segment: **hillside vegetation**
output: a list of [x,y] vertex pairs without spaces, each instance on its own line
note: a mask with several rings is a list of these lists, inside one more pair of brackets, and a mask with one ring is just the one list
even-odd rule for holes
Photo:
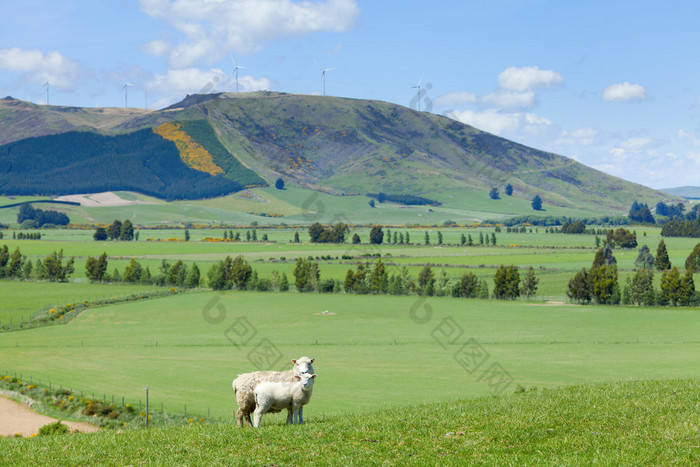
[[0,147],[0,172],[6,175],[0,181],[0,192],[8,194],[31,195],[94,193],[109,190],[131,190],[165,199],[196,199],[223,195],[240,190],[242,186],[234,181],[221,176],[217,177],[192,169],[182,162],[175,145],[147,129],[123,135],[110,136],[87,132],[71,132],[26,139],[5,145]]
[[88,435],[44,437],[0,440],[0,464],[5,465],[86,465],[97,463],[109,465],[172,464],[217,465],[243,464],[258,465],[298,465],[308,463],[326,465],[455,465],[476,464],[499,465],[696,465],[700,460],[700,429],[697,416],[700,410],[700,388],[697,380],[669,380],[586,385],[552,390],[530,390],[502,397],[413,406],[370,413],[309,418],[303,426],[286,426],[268,414],[259,429],[237,429],[233,423],[213,424],[193,422],[189,426],[133,431],[107,431]]
[[[445,203],[448,196],[465,199],[467,203],[477,200],[472,195],[511,184],[514,198],[529,202],[538,194],[546,207],[596,211],[609,214],[624,214],[634,200],[652,204],[671,196],[605,174],[562,156],[526,147],[439,115],[416,111],[391,103],[368,100],[258,92],[254,93],[194,95],[162,111],[121,113],[113,109],[80,109],[39,106],[6,99],[0,106],[0,140],[30,145],[22,162],[35,171],[46,170],[41,155],[46,139],[16,141],[19,134],[23,137],[77,130],[110,132],[128,139],[141,135],[138,131],[174,124],[207,151],[224,177],[241,186],[271,185],[279,176],[289,184],[337,195],[383,193],[389,196],[419,196]],[[99,162],[90,186],[79,186],[63,177],[54,177],[38,195],[50,191],[54,194],[74,193],[76,188],[100,191],[111,189],[107,183],[99,183],[105,164]],[[192,198],[210,196],[222,190],[214,187],[208,192],[187,189],[188,183],[182,180],[170,190],[134,187],[135,191],[171,198]],[[3,194],[27,193],[16,173],[9,171]],[[148,152],[132,141],[133,155],[147,160]],[[49,174],[66,169],[64,161],[58,159]],[[107,158],[109,154],[93,147],[94,157]],[[184,169],[181,164],[171,170],[172,176]],[[182,153],[185,162],[193,158]],[[81,153],[86,149],[74,146]]]

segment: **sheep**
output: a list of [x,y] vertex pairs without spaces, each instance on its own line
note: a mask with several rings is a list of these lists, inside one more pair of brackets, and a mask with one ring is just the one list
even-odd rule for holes
[[[239,408],[237,414],[237,423],[239,427],[244,427],[244,419],[252,428],[251,414],[255,409],[255,405],[254,389],[258,384],[269,381],[278,382],[294,382],[296,376],[306,373],[310,374],[314,372],[312,364],[315,360],[304,356],[297,359],[291,360],[293,364],[293,369],[280,372],[274,371],[262,371],[240,374],[232,383],[233,388]],[[276,412],[279,410],[270,410],[270,412]]]
[[265,382],[258,385],[254,391],[256,406],[254,413],[254,422],[253,426],[257,429],[260,425],[262,415],[268,412],[287,409],[288,413],[287,418],[287,424],[303,424],[302,407],[310,401],[313,389],[313,382],[316,377],[315,374],[304,373],[300,376],[295,376],[296,382]]

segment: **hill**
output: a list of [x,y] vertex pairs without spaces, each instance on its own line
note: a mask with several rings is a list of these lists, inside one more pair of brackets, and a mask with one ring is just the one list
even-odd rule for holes
[[[524,146],[439,115],[416,111],[386,102],[318,96],[259,92],[235,94],[225,93],[189,96],[181,102],[160,111],[58,108],[32,105],[7,98],[0,105],[0,142],[16,141],[21,137],[78,130],[114,135],[136,135],[138,130],[155,129],[171,123],[204,148],[222,176],[243,186],[273,184],[278,177],[298,186],[337,195],[377,193],[418,196],[441,201],[447,196],[469,200],[473,194],[497,187],[503,194],[506,183],[514,186],[514,197],[530,201],[537,193],[547,205],[576,210],[586,209],[611,214],[625,214],[634,200],[650,203],[673,198],[665,194],[597,171],[568,158]],[[63,182],[50,184],[54,194],[68,194],[67,187]],[[199,169],[189,162],[187,151],[178,146],[181,158],[190,168]],[[2,194],[17,194],[7,190],[17,184],[9,183]],[[32,156],[27,156],[26,166],[32,166]],[[212,131],[199,131],[208,125]],[[8,179],[17,175],[10,171]]]
[[685,198],[690,199],[700,199],[700,187],[694,186],[685,186],[681,187],[665,188],[658,191],[666,193],[672,196]]
[[85,465],[97,462],[104,464],[195,464],[210,465],[249,464],[297,465],[309,462],[324,465],[379,465],[383,464],[448,465],[480,464],[497,465],[676,465],[698,465],[700,439],[697,423],[698,404],[698,380],[669,380],[587,385],[551,390],[530,390],[507,396],[413,406],[362,414],[347,414],[307,419],[305,425],[293,427],[284,425],[272,415],[265,416],[260,429],[237,429],[233,423],[211,424],[194,421],[188,426],[87,434],[39,437],[31,439],[0,440],[0,462],[4,465]]

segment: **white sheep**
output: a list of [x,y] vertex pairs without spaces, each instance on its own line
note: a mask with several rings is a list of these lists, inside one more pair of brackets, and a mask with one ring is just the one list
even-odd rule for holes
[[[243,427],[245,420],[249,426],[253,426],[251,419],[251,414],[255,409],[256,405],[255,401],[254,390],[260,383],[267,382],[295,382],[295,376],[299,376],[306,373],[309,374],[315,373],[312,364],[315,360],[304,356],[297,359],[291,360],[293,364],[293,369],[281,372],[273,371],[262,371],[240,374],[232,383],[233,388],[239,408],[237,414],[237,423],[239,427]],[[270,412],[277,412],[280,410],[270,410]]]
[[305,373],[294,378],[298,381],[292,382],[265,382],[258,385],[254,391],[256,406],[254,413],[254,422],[253,426],[256,428],[260,426],[262,415],[269,412],[287,409],[288,413],[287,418],[287,424],[303,424],[302,408],[310,401],[313,389],[313,382],[316,377],[315,374]]

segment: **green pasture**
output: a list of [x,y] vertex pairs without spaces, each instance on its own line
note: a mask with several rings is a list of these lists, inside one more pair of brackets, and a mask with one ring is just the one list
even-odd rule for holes
[[289,359],[305,355],[316,358],[317,381],[312,404],[304,411],[307,419],[336,413],[359,412],[387,407],[512,392],[518,384],[550,387],[578,383],[643,379],[700,377],[700,315],[693,309],[582,306],[440,298],[272,293],[234,292],[201,292],[87,310],[68,324],[1,334],[2,371],[109,398],[123,396],[136,404],[148,385],[153,406],[181,413],[186,405],[188,413],[229,418],[235,406],[230,382],[239,373],[255,370],[258,355],[261,367],[287,367]]
[[[292,282],[296,258],[310,257],[318,260],[322,279],[344,280],[348,269],[355,269],[359,261],[377,261],[365,255],[381,254],[389,274],[397,273],[405,265],[414,280],[426,263],[430,263],[436,276],[444,269],[449,280],[457,280],[464,272],[472,272],[492,285],[494,271],[500,264],[520,266],[522,275],[532,265],[539,279],[538,299],[565,301],[568,281],[580,269],[591,265],[595,251],[595,235],[548,234],[541,228],[523,233],[497,232],[497,245],[459,245],[461,234],[468,234],[477,242],[480,233],[490,236],[495,228],[389,228],[394,231],[410,232],[412,245],[393,244],[371,245],[367,243],[369,228],[357,230],[363,240],[363,244],[310,244],[306,229],[277,227],[273,228],[256,227],[258,242],[245,242],[246,229],[229,229],[241,234],[241,242],[205,242],[204,238],[222,238],[224,229],[190,229],[191,241],[184,242],[184,229],[139,230],[139,242],[92,241],[92,230],[59,229],[42,231],[42,240],[12,240],[8,230],[1,241],[11,252],[17,248],[33,262],[63,248],[65,258],[75,256],[76,262],[72,281],[85,281],[84,266],[88,256],[96,257],[105,252],[109,258],[109,273],[116,268],[122,273],[133,257],[155,274],[163,259],[173,263],[181,259],[189,266],[196,261],[204,277],[212,265],[228,256],[243,255],[263,279],[275,271],[286,274]],[[697,239],[667,237],[666,242],[672,263],[683,269],[685,260],[697,243]],[[638,249],[616,249],[615,253],[620,273],[620,285],[633,271]],[[638,242],[649,246],[654,254],[660,238],[659,229],[638,230]],[[301,243],[291,243],[295,230],[300,232]],[[438,231],[443,234],[443,245],[436,244]],[[425,232],[429,233],[431,244],[424,245]],[[263,235],[268,235],[268,241],[261,241]]]
[[[73,223],[109,223],[113,220],[129,218],[136,225],[214,224],[248,225],[255,223],[262,225],[328,223],[407,225],[441,225],[445,222],[451,221],[463,225],[469,225],[489,219],[501,220],[520,215],[596,217],[606,213],[568,208],[545,204],[545,210],[538,212],[531,209],[531,199],[504,196],[498,200],[491,200],[488,196],[488,190],[465,189],[440,191],[426,194],[428,198],[439,200],[442,204],[438,206],[406,206],[393,203],[376,203],[373,209],[369,204],[370,198],[362,194],[347,196],[332,195],[290,185],[281,191],[272,187],[254,188],[220,198],[200,200],[167,202],[152,197],[130,192],[114,192],[119,198],[139,203],[122,206],[71,206],[56,204],[44,204],[40,208],[58,210],[66,213]],[[0,222],[15,225],[18,208],[0,209]],[[14,200],[2,196],[0,205],[47,197],[18,197]],[[608,212],[609,215],[625,214]]]
[[0,323],[7,324],[10,319],[16,322],[20,320],[27,320],[31,314],[39,311],[48,306],[54,307],[107,298],[120,297],[156,290],[156,287],[149,285],[103,284],[92,284],[84,282],[55,283],[47,282],[15,281],[1,280],[0,288]]
[[305,417],[305,425],[286,427],[278,417],[265,416],[260,429],[239,429],[230,423],[192,423],[186,426],[137,430],[110,430],[88,435],[39,437],[30,439],[0,439],[0,465],[135,465],[143,463],[158,465],[299,465],[311,463],[325,465],[697,465],[700,458],[698,451],[698,379],[591,384],[547,390],[533,388],[505,396],[406,406],[358,414]]

